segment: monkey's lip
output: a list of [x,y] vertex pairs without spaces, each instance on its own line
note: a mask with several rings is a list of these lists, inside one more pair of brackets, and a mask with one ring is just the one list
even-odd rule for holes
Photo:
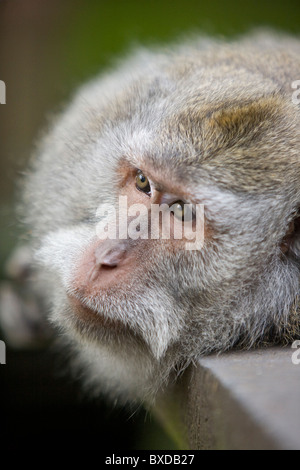
[[68,299],[72,308],[73,313],[74,311],[76,322],[79,318],[83,323],[88,323],[94,327],[103,329],[103,327],[116,330],[124,330],[125,326],[118,320],[112,319],[107,317],[103,314],[96,310],[86,305],[85,305],[84,301],[80,299],[73,294],[68,294]]

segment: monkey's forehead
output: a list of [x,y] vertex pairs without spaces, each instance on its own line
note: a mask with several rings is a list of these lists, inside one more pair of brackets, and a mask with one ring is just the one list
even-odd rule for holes
[[[87,89],[94,112],[93,118],[98,124],[101,135],[104,127],[114,148],[118,148],[116,154],[124,156],[138,167],[152,165],[164,175],[189,182],[199,179],[199,175],[209,176],[220,184],[231,182],[233,190],[262,191],[288,182],[298,171],[298,157],[295,149],[299,148],[299,107],[293,105],[291,83],[300,73],[300,60],[294,50],[300,51],[299,42],[288,38],[275,38],[269,35],[258,35],[240,42],[223,44],[219,42],[200,41],[159,53],[141,52],[112,75],[94,83],[93,93]],[[95,91],[101,103],[95,106]]]
[[95,142],[94,154],[95,160],[113,159],[117,162],[125,157],[132,165],[145,170],[151,167],[164,178],[172,178],[186,184],[197,184],[202,178],[209,179],[216,184],[230,186],[232,190],[257,192],[275,189],[299,177],[299,108],[292,103],[291,81],[300,75],[300,61],[295,49],[300,50],[299,42],[286,38],[280,41],[271,37],[261,39],[253,38],[236,43],[223,44],[207,40],[160,52],[141,51],[114,72],[95,80],[82,88],[66,116],[63,125],[71,129],[72,145],[81,155],[89,153],[81,149]]
[[235,191],[261,192],[278,188],[300,177],[299,158],[297,150],[300,146],[299,121],[299,111],[279,93],[260,93],[259,86],[253,95],[238,98],[237,93],[232,99],[228,98],[228,92],[207,102],[207,94],[200,89],[184,98],[184,93],[171,93],[163,99],[150,102],[145,102],[136,107],[132,105],[130,115],[125,118],[111,120],[109,126],[108,141],[117,143],[119,157],[127,159],[129,163],[146,172],[160,174],[160,179],[174,179],[174,184],[179,183],[187,185],[198,184],[202,179],[211,180],[214,184],[229,186]]

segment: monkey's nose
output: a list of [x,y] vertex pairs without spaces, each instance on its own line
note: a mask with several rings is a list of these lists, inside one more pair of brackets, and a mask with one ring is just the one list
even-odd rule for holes
[[99,269],[102,266],[113,268],[119,265],[119,263],[123,260],[126,255],[127,248],[127,244],[123,241],[117,240],[105,240],[104,242],[97,246],[94,253],[95,257],[95,264]]
[[134,252],[131,248],[131,243],[127,240],[111,240],[98,240],[91,244],[82,255],[80,260],[74,273],[73,283],[73,289],[84,297],[97,296],[100,290],[104,290],[123,283],[126,278],[133,272],[136,264],[136,258]]

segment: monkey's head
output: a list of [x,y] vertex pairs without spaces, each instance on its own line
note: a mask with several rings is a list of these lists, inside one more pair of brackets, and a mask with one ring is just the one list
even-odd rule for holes
[[[298,41],[261,36],[248,38],[238,43],[199,42],[182,46],[166,52],[140,52],[112,73],[97,79],[80,89],[73,102],[41,143],[26,187],[27,215],[37,246],[37,259],[45,276],[52,304],[51,318],[75,343],[88,380],[114,395],[129,399],[151,397],[170,377],[202,354],[226,349],[240,342],[249,346],[271,331],[279,337],[288,327],[291,312],[295,312],[299,285],[300,126],[299,109],[292,101],[291,82],[300,75],[299,46]],[[155,220],[156,208],[162,208],[162,212]]]

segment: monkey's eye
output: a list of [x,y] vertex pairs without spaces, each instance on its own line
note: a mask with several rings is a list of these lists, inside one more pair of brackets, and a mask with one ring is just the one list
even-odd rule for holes
[[149,180],[148,179],[142,172],[140,170],[136,176],[136,185],[137,189],[143,192],[148,194],[151,193],[151,189]]
[[176,218],[180,220],[184,220],[185,210],[184,202],[182,201],[177,201],[171,205],[171,210]]
[[195,218],[194,217],[194,211],[192,205],[186,202],[180,200],[175,202],[170,206],[171,213],[172,212],[177,219],[183,221],[190,221]]

